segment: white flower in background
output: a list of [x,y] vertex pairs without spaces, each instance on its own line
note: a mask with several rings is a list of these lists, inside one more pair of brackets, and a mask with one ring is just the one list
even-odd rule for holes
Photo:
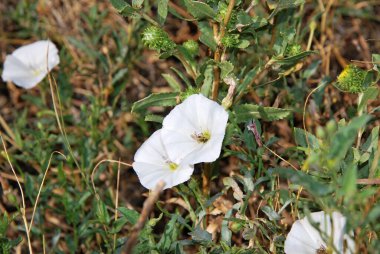
[[152,134],[150,138],[145,141],[135,154],[134,159],[133,167],[138,176],[140,181],[143,186],[149,189],[153,189],[159,181],[163,180],[166,184],[164,188],[170,188],[188,180],[194,171],[193,165],[185,164],[180,156],[177,157],[168,155],[162,142],[160,129]]
[[221,148],[228,119],[228,114],[222,106],[200,94],[190,96],[182,103],[176,106],[165,118],[163,122],[162,137],[163,142],[169,155],[174,158],[185,157],[189,163],[194,164],[201,162],[213,162],[220,156]]
[[[331,216],[322,211],[321,212],[310,213],[310,220],[306,217],[300,220],[297,220],[293,225],[286,239],[284,248],[286,254],[326,254],[330,253],[343,254],[347,254],[354,253],[355,249],[355,243],[351,237],[345,233],[346,218],[338,212],[333,212]],[[331,238],[333,246],[328,244]],[[317,228],[313,227],[311,224],[316,225]]]
[[2,79],[5,81],[11,81],[21,87],[28,89],[32,88],[38,84],[47,74],[52,68],[59,64],[59,60],[58,51],[55,45],[50,41],[46,40],[44,41],[38,41],[21,47],[15,50],[11,55],[7,55],[4,64]]

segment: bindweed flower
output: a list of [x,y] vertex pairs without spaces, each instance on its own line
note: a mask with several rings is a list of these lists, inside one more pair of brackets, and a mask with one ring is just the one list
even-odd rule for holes
[[181,157],[186,159],[190,164],[195,164],[201,162],[213,162],[220,156],[221,148],[228,119],[228,114],[222,106],[200,94],[190,95],[183,103],[176,106],[165,118],[163,122],[162,137],[163,142],[170,157],[177,158]]
[[38,41],[21,47],[15,50],[11,55],[7,55],[4,63],[4,67],[2,75],[2,79],[5,81],[11,81],[17,85],[26,89],[32,88],[38,84],[46,76],[49,71],[59,64],[59,58],[58,51],[54,43],[45,39],[44,41]]
[[[285,254],[328,254],[332,253],[347,254],[354,253],[355,249],[355,243],[349,235],[345,233],[346,218],[338,212],[333,212],[331,216],[322,211],[309,214],[311,221],[306,217],[300,220],[297,220],[293,225],[285,241]],[[311,223],[318,224],[316,229]],[[327,242],[331,244],[326,244]]]
[[192,174],[194,169],[192,165],[187,164],[183,161],[181,156],[169,156],[162,142],[161,134],[162,130],[158,130],[152,134],[150,138],[146,140],[136,153],[134,157],[134,162],[132,166],[137,174],[140,181],[143,186],[149,189],[153,189],[162,179],[166,183],[165,188],[170,188],[188,180]]

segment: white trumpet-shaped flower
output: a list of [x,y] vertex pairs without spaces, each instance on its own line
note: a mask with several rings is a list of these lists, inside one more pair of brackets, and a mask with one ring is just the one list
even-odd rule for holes
[[165,118],[163,122],[162,137],[169,156],[186,158],[189,163],[194,164],[201,162],[214,162],[220,155],[222,143],[225,135],[225,131],[228,119],[228,114],[222,106],[200,94],[190,96],[182,103],[176,106]]
[[148,189],[152,189],[156,186],[158,182],[163,181],[165,182],[165,189],[175,186],[188,180],[194,171],[193,165],[186,164],[181,156],[171,156],[167,154],[166,149],[162,143],[161,130],[158,130],[152,134],[150,138],[145,141],[135,154],[134,159],[133,167],[142,185]]
[[5,81],[11,81],[17,85],[26,89],[34,88],[47,74],[52,68],[59,64],[59,57],[57,48],[51,41],[45,40],[43,41],[38,41],[21,47],[15,50],[11,55],[7,55],[4,64],[2,79]]
[[[345,233],[346,218],[338,212],[333,212],[331,216],[322,211],[321,212],[310,213],[310,218],[306,217],[300,220],[297,220],[293,225],[286,239],[284,248],[286,254],[326,254],[330,253],[343,254],[347,254],[354,253],[355,249],[355,243],[349,235]],[[317,227],[313,227],[314,224]]]

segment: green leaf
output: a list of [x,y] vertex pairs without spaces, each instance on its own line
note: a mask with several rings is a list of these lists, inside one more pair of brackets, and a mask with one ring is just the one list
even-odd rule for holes
[[214,75],[213,74],[213,65],[210,64],[206,66],[204,73],[204,79],[203,83],[201,87],[201,93],[206,97],[208,97],[211,91],[213,80]]
[[218,65],[221,70],[221,74],[220,76],[222,80],[229,76],[233,71],[234,67],[232,63],[228,61],[222,61],[224,62],[220,62]]
[[124,207],[120,207],[116,210],[120,211],[120,212],[132,225],[136,224],[138,220],[140,215],[137,211],[133,210]]
[[332,140],[331,145],[329,156],[330,159],[338,163],[342,159],[346,156],[348,150],[352,145],[356,139],[357,134],[359,129],[365,126],[368,121],[369,121],[371,116],[365,115],[358,117],[354,118],[347,126],[341,127],[338,131],[334,136]]
[[301,146],[307,148],[307,142],[305,136],[305,131],[310,147],[313,149],[318,149],[319,147],[319,143],[317,137],[310,133],[302,129],[298,128],[295,127],[294,130],[295,141],[298,146]]
[[329,194],[333,191],[333,186],[323,183],[319,180],[317,179],[313,176],[307,174],[301,171],[297,171],[292,169],[286,168],[272,168],[268,170],[268,174],[278,174],[281,178],[286,179],[293,183],[294,184],[301,185],[313,195],[316,197],[325,196]]
[[215,51],[217,47],[217,43],[215,41],[211,27],[210,27],[208,22],[204,22],[204,21],[198,23],[199,29],[201,33],[199,40],[208,47],[214,51]]
[[279,120],[288,117],[293,111],[289,109],[285,109],[269,107],[263,107],[258,105],[248,104],[242,104],[244,105],[239,105],[234,107],[234,110],[236,118],[238,123],[248,121],[254,118],[258,119],[262,119],[266,121],[270,121]]
[[181,90],[181,86],[174,77],[169,74],[162,74],[162,75],[168,83],[172,89],[176,92],[180,92]]
[[305,51],[296,55],[289,57],[284,58],[283,56],[275,57],[274,57],[267,63],[267,67],[268,66],[275,64],[280,65],[292,66],[296,64],[301,60],[306,57],[310,55],[318,53],[315,51]]
[[173,106],[177,104],[177,98],[179,94],[178,92],[174,92],[172,93],[153,93],[143,99],[138,101],[133,104],[132,109],[131,111],[134,112],[138,111],[142,111],[149,107],[154,106]]
[[157,9],[158,15],[158,20],[161,25],[163,25],[165,22],[167,16],[168,10],[168,0],[158,0],[158,11]]
[[273,221],[277,221],[281,219],[281,216],[274,211],[271,207],[267,206],[264,206],[260,208],[264,213],[268,216],[269,220]]
[[189,235],[191,235],[193,240],[197,242],[206,243],[211,243],[212,239],[212,235],[208,232],[206,230],[202,230],[199,226],[197,226],[194,231],[189,233]]
[[216,13],[214,11],[210,6],[203,2],[197,1],[188,0],[184,0],[184,3],[188,11],[197,19],[209,18],[214,19],[212,18],[216,17]]
[[292,8],[294,8],[300,5],[305,3],[305,0],[282,0],[278,1],[272,0],[267,0],[268,7],[273,10],[274,8],[274,10],[268,18],[268,20],[272,18],[275,15],[282,10]]
[[110,221],[110,217],[107,210],[106,206],[103,201],[99,200],[96,203],[96,214],[98,219],[100,223],[107,225]]
[[132,7],[138,9],[140,9],[141,8],[144,1],[145,0],[132,0]]
[[358,108],[358,111],[362,111],[367,105],[369,100],[373,100],[376,99],[379,93],[379,89],[377,86],[373,86],[368,88],[364,91],[363,96],[360,101]]
[[162,123],[164,118],[164,117],[158,115],[148,114],[150,115],[146,115],[144,120],[147,122],[153,122]]
[[111,3],[114,8],[119,12],[123,11],[126,7],[131,6],[128,3],[123,0],[110,0]]
[[177,220],[178,216],[174,215],[171,219],[166,225],[164,231],[160,240],[157,244],[157,248],[159,249],[161,253],[164,253],[169,252],[171,246],[173,242],[175,242],[177,238],[179,233],[179,229],[177,225]]
[[188,88],[191,87],[192,87],[190,80],[187,78],[185,74],[184,74],[174,67],[171,67],[171,68],[185,83]]
[[351,164],[351,165],[345,168],[344,171],[343,176],[342,191],[341,195],[344,196],[346,202],[349,202],[351,197],[356,193],[357,187],[356,180],[357,182],[357,169],[355,165],[353,164]]

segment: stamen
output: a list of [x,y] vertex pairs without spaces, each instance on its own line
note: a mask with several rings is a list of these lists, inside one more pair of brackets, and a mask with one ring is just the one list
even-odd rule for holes
[[168,162],[169,168],[171,171],[175,171],[178,167],[178,164],[172,162]]
[[211,137],[211,133],[207,130],[200,133],[195,133],[190,136],[197,141],[199,143],[206,143]]

